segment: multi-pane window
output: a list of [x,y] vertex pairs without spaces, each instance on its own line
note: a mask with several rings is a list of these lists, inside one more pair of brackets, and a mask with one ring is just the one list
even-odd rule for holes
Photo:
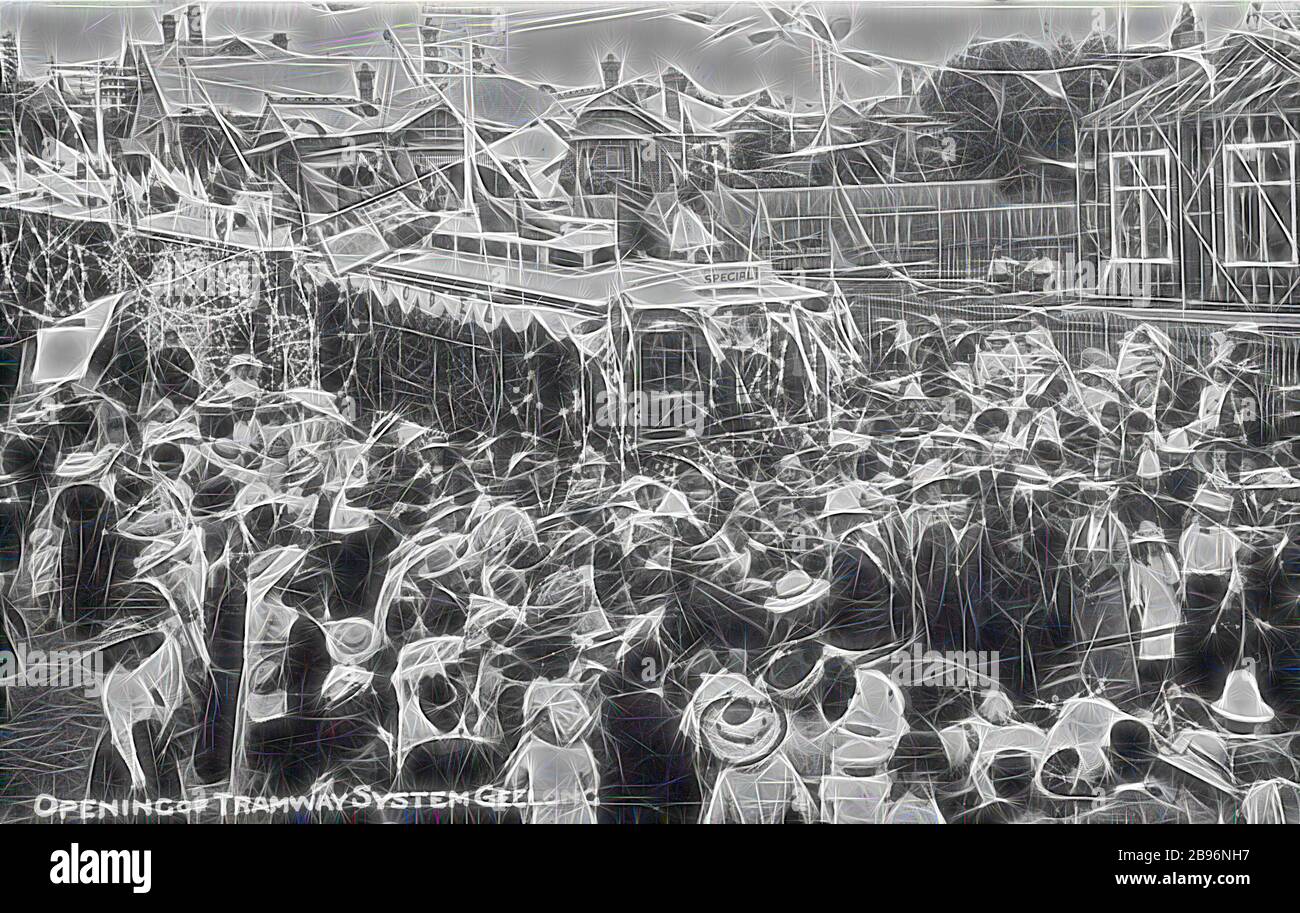
[[702,388],[702,378],[694,334],[689,332],[656,330],[644,333],[641,338],[640,353],[641,388],[648,392],[699,392]]
[[1233,144],[1225,146],[1225,186],[1227,261],[1234,265],[1297,264],[1295,189],[1295,144],[1288,142],[1267,143]]
[[1117,260],[1159,262],[1172,262],[1170,173],[1169,156],[1165,150],[1113,154],[1111,158],[1112,214],[1112,257]]
[[620,145],[608,145],[596,150],[595,155],[599,171],[607,178],[621,181],[630,179],[632,175],[625,148]]
[[608,193],[620,185],[632,182],[635,178],[633,156],[629,155],[629,150],[620,144],[612,143],[595,146],[589,153],[587,160],[587,172],[590,188],[593,192]]
[[607,146],[602,150],[604,158],[603,168],[608,173],[625,171],[625,150],[620,146]]

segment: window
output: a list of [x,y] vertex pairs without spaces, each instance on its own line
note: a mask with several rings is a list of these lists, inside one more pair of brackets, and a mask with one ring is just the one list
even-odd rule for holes
[[581,253],[552,248],[550,251],[549,260],[550,265],[554,266],[578,268],[585,266]]
[[606,175],[622,175],[627,169],[625,150],[622,146],[607,146],[602,149],[603,155],[602,167]]
[[1171,202],[1168,152],[1158,150],[1114,154],[1111,159],[1112,213],[1112,257],[1116,260],[1158,262],[1172,262],[1172,247],[1170,227]]
[[599,146],[592,150],[590,164],[590,178],[603,184],[626,182],[633,179],[632,166],[624,146],[619,144],[608,144]]
[[697,341],[693,333],[674,330],[657,330],[644,333],[641,338],[640,349],[640,360],[641,390],[650,393],[670,393],[697,392],[702,389],[702,376],[698,359]]
[[744,407],[756,404],[765,404],[779,401],[779,395],[773,398],[773,385],[778,371],[773,358],[773,335],[770,321],[765,314],[754,312],[739,316],[733,325],[735,346],[729,352],[735,363],[737,386],[737,404]]
[[1235,265],[1297,264],[1295,193],[1295,145],[1289,142],[1233,144],[1225,146],[1225,193],[1227,252],[1228,263]]

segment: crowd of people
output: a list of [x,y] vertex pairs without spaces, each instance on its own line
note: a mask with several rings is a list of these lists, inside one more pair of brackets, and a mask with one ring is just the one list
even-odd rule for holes
[[1291,821],[1300,816],[1300,780],[1291,731],[1300,703],[1294,678],[1300,649],[1300,486],[1293,443],[1264,418],[1263,337],[1246,325],[1215,334],[1209,357],[1188,360],[1154,327],[1135,328],[1110,352],[1092,348],[1068,359],[1042,324],[1023,330],[884,321],[871,328],[869,368],[845,389],[830,427],[780,426],[738,445],[706,441],[629,463],[593,446],[565,449],[522,433],[446,433],[395,414],[356,416],[352,399],[309,389],[264,390],[264,368],[251,354],[232,359],[209,385],[174,337],[155,355],[152,387],[133,414],[105,392],[64,385],[14,409],[2,434],[8,528],[16,532],[0,569],[9,641],[97,650],[104,657],[99,743],[84,769],[67,775],[88,797],[179,797],[220,788],[242,796],[289,796],[362,783],[377,791],[500,791],[518,802],[369,809],[375,820],[688,822]]

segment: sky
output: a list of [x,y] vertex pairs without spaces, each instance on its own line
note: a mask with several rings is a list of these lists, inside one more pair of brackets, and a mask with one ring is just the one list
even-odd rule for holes
[[[523,3],[454,7],[481,19],[496,14],[499,48],[492,52],[501,71],[553,86],[579,86],[599,81],[599,61],[611,51],[625,60],[625,77],[676,65],[710,91],[731,95],[766,86],[783,95],[810,93],[812,70],[808,47],[776,41],[757,47],[742,34],[710,41],[725,26],[750,19],[769,22],[758,4],[672,3]],[[842,45],[894,60],[937,66],[973,39],[1024,36],[1041,40],[1046,30],[1081,38],[1096,26],[1113,31],[1124,9],[1131,42],[1161,41],[1167,34],[1180,4],[1165,2],[1079,2],[1033,3],[1016,0],[947,0],[943,2],[894,2],[816,3],[828,22],[845,18],[850,29]],[[414,47],[422,5],[299,2],[220,2],[203,4],[206,36],[214,38],[237,34],[261,39],[281,30],[291,35],[291,48],[306,53],[379,60],[392,57],[383,37],[387,28]],[[171,10],[183,21],[184,4],[82,2],[0,3],[0,28],[17,34],[25,75],[40,76],[50,58],[62,63],[112,56],[120,50],[125,35],[160,41],[159,16]],[[838,78],[853,96],[889,92],[897,83],[896,69],[886,63],[871,69],[841,63]],[[1210,38],[1242,23],[1248,2],[1196,3]],[[683,15],[704,12],[716,19],[710,28]],[[451,8],[441,5],[440,14],[452,17]]]

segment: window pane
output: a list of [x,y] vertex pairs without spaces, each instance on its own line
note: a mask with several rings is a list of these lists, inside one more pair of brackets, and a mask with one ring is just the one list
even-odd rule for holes
[[1166,184],[1165,170],[1166,162],[1162,156],[1146,156],[1139,159],[1139,171],[1144,186],[1154,188],[1163,188]]
[[1289,262],[1293,257],[1292,242],[1289,233],[1291,229],[1291,189],[1289,185],[1262,188],[1262,215],[1268,262]]
[[1117,157],[1114,159],[1115,163],[1115,184],[1117,188],[1130,187],[1135,186],[1137,182],[1134,168],[1133,159],[1125,157]]
[[1256,182],[1259,171],[1259,166],[1257,160],[1257,150],[1249,149],[1230,151],[1230,182],[1234,184],[1251,183]]
[[641,356],[641,387],[647,391],[672,392],[694,391],[700,389],[693,338],[688,334],[676,332],[655,332],[646,334],[642,339]]
[[1234,259],[1249,262],[1260,261],[1262,252],[1259,243],[1259,204],[1258,189],[1250,187],[1232,189]]
[[1165,201],[1163,192],[1158,191],[1154,193],[1145,193],[1146,246],[1144,254],[1147,259],[1164,259],[1168,253],[1167,249]]
[[1261,150],[1263,159],[1263,181],[1287,181],[1291,180],[1290,153],[1289,148],[1270,148]]
[[549,254],[549,263],[554,266],[567,267],[581,267],[584,265],[581,253],[552,248]]
[[1116,214],[1115,221],[1116,240],[1115,249],[1118,256],[1124,258],[1136,258],[1141,256],[1141,229],[1140,192],[1132,191],[1117,191],[1115,195]]

